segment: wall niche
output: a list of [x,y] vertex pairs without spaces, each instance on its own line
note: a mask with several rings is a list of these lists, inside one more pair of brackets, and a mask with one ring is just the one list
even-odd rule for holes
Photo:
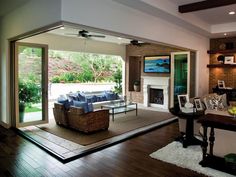
[[[227,38],[222,38],[210,39],[210,49],[211,50],[207,51],[210,57],[209,65],[207,66],[209,69],[209,92],[212,93],[213,91],[212,89],[216,87],[218,82],[218,80],[224,80],[225,82],[226,87],[236,88],[236,37],[231,37]],[[223,63],[217,60],[217,58],[221,55],[228,57],[233,57],[233,63]]]

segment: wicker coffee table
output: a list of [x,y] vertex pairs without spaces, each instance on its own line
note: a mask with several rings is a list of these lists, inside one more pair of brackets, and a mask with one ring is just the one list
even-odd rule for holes
[[114,121],[114,116],[115,114],[124,113],[132,111],[136,111],[136,117],[138,113],[138,110],[137,103],[132,102],[128,102],[120,101],[122,102],[110,103],[112,104],[103,105],[102,104],[101,109],[105,108],[109,109],[109,114],[112,115],[112,121]]

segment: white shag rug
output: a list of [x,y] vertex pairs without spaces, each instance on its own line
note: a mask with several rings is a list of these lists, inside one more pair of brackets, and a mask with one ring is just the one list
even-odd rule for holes
[[183,148],[182,144],[179,142],[172,142],[166,146],[156,151],[149,155],[153,158],[166,162],[167,162],[183,168],[187,168],[197,172],[200,173],[204,174],[208,176],[217,177],[235,177],[235,176],[210,168],[206,167],[202,167],[199,163],[202,159],[202,151],[200,146],[190,146],[187,148]]

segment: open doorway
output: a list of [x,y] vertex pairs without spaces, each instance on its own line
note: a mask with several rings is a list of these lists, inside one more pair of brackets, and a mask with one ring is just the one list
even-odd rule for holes
[[[49,122],[54,121],[54,117],[53,112],[54,105],[58,100],[62,98],[67,99],[74,102],[79,101],[78,94],[93,97],[91,96],[96,96],[97,99],[92,102],[99,102],[97,96],[104,94],[104,92],[111,91],[120,96],[121,98],[122,92],[122,69],[123,61],[121,57],[119,56],[80,52],[63,51],[49,50],[48,81],[49,79],[48,88]],[[99,108],[94,105],[93,108],[95,109]]]
[[[41,87],[47,89],[45,94],[47,98],[47,106],[43,108],[41,103],[37,103],[43,99],[32,100],[28,103],[23,115],[19,113],[19,121],[16,123],[17,127],[21,127],[29,125],[36,125],[42,123],[36,121],[32,124],[26,123],[30,120],[38,120],[41,113],[45,109],[47,109],[47,116],[50,120],[54,119],[53,110],[54,104],[61,95],[67,97],[69,93],[88,92],[92,92],[88,94],[93,94],[93,92],[101,92],[111,90],[119,95],[123,95],[122,90],[124,91],[125,78],[125,65],[124,61],[125,53],[125,45],[130,41],[126,39],[117,39],[116,37],[108,36],[103,40],[99,40],[101,35],[99,36],[92,33],[94,36],[75,36],[75,29],[67,28],[66,32],[58,27],[58,29],[20,40],[20,43],[28,44],[41,43],[48,46],[47,57],[47,65],[45,70],[47,73],[47,84]],[[19,67],[21,71],[21,77],[31,83],[36,83],[35,80],[43,74],[38,72],[40,65],[36,68],[32,65],[35,58],[40,57],[38,49],[30,48],[25,48],[25,51],[18,51],[18,57],[21,58],[21,62],[15,64],[17,69]],[[66,38],[65,34],[70,34]],[[40,84],[35,84],[36,88]],[[95,35],[96,40],[92,39]],[[19,105],[15,105],[18,109]],[[117,76],[121,78],[114,78]],[[48,121],[44,121],[45,124]]]

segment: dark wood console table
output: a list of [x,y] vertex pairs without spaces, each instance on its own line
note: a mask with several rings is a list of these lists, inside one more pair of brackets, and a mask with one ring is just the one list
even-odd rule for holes
[[[202,145],[203,157],[202,161],[199,163],[204,167],[209,167],[225,172],[236,175],[236,171],[229,168],[226,164],[224,160],[224,158],[218,157],[213,155],[213,150],[215,138],[214,135],[214,128],[215,128],[232,131],[236,131],[236,120],[233,119],[233,117],[219,115],[213,114],[206,114],[201,117],[198,121],[198,122],[202,124],[203,128],[203,141]],[[207,138],[207,130],[208,126],[210,129],[210,134],[209,141],[210,145],[209,154],[207,152],[208,141]]]

